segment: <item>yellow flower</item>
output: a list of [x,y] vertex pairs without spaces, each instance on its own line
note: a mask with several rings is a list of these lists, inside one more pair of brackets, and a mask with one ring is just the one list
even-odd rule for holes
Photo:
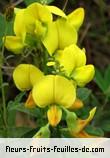
[[51,22],[52,22],[52,15],[48,9],[43,5],[42,5],[39,3],[33,3],[27,7],[24,14],[24,23],[26,30],[26,32],[30,33],[34,33],[37,32],[38,34],[37,28],[39,31],[39,28],[42,28],[43,29],[44,27],[45,31],[42,33],[45,33],[46,29],[47,26],[46,25]]
[[60,64],[60,67],[61,65],[63,71],[65,71],[65,72],[68,76],[73,73],[75,68],[77,67],[84,66],[86,63],[86,56],[84,51],[80,49],[77,45],[73,44],[67,47],[63,50],[58,50],[55,55],[56,61],[57,59]]
[[70,80],[69,80],[64,77],[57,75],[48,75],[46,76],[37,84],[33,87],[32,94],[34,100],[37,106],[42,107],[42,108],[48,105],[54,104],[58,104],[67,108],[72,105],[76,97],[76,91],[75,87]]
[[90,120],[91,122],[94,116],[96,111],[96,107],[91,110],[88,118],[84,120],[79,119],[78,118],[77,123],[74,129],[72,130],[70,130],[70,132],[73,137],[76,137],[81,136],[79,135],[85,131],[83,130],[88,124],[89,122],[90,124]]
[[22,64],[18,65],[15,69],[13,73],[13,79],[17,88],[22,91],[29,90],[34,86],[36,82],[39,82],[43,76],[43,74],[38,68],[33,65],[29,64]]
[[62,116],[62,111],[58,106],[54,105],[50,106],[50,107],[48,111],[47,110],[47,114],[48,120],[50,125],[54,127],[58,125],[61,120]]
[[77,84],[77,85],[82,87],[83,86],[89,82],[93,79],[95,73],[94,66],[92,65],[85,65],[86,63],[86,58],[85,51],[80,49],[77,45],[73,44],[68,47],[67,47],[63,50],[58,50],[55,55],[56,60],[57,60],[62,68],[62,72],[63,70],[64,72],[67,76],[71,76],[73,79]]

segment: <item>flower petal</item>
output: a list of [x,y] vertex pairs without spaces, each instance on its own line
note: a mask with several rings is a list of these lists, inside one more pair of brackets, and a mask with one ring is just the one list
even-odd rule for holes
[[23,42],[22,41],[21,37],[13,36],[6,36],[5,45],[6,48],[10,51],[11,51],[16,54],[21,54],[23,50],[24,46]]
[[50,106],[50,107],[48,111],[47,110],[47,114],[48,120],[50,125],[54,127],[58,125],[61,120],[62,116],[62,111],[58,106],[54,105]]
[[34,30],[37,29],[35,25],[36,20],[39,20],[39,22],[46,24],[51,22],[52,20],[52,16],[50,12],[45,6],[40,4],[41,3],[32,3],[32,4],[28,6],[25,12],[25,17],[24,22],[26,26],[26,30],[30,33],[34,33]]
[[80,30],[79,29],[83,22],[84,18],[84,9],[83,8],[79,8],[73,11],[73,12],[68,15],[68,21],[71,25],[72,26],[76,28],[76,30]]
[[73,78],[77,83],[77,85],[82,87],[83,86],[90,82],[93,78],[95,73],[94,66],[92,65],[87,65],[85,66],[84,66],[77,68],[74,72],[72,76]]
[[21,9],[17,10],[14,22],[14,31],[17,36],[23,37],[25,33],[26,32],[24,23],[25,19],[24,15],[25,9]]
[[52,23],[48,24],[48,29],[46,34],[45,35],[44,39],[42,39],[42,41],[45,47],[51,56],[54,52],[55,52],[58,47],[58,40],[57,29],[55,23]]
[[35,102],[39,107],[43,107],[53,104],[57,104],[67,107],[71,106],[74,101],[76,97],[76,92],[75,88],[70,80],[69,80],[64,77],[57,75],[49,75],[45,76],[38,84],[36,84],[33,88],[32,94]]
[[25,103],[25,107],[28,108],[32,108],[36,107],[36,105],[34,101],[32,96],[32,92],[30,92],[28,97]]
[[77,98],[73,104],[71,104],[73,105],[68,108],[71,110],[73,110],[82,108],[84,106],[83,102],[79,99]]
[[47,9],[52,13],[56,15],[60,16],[64,18],[67,18],[65,14],[62,10],[55,6],[46,6]]
[[75,29],[75,28],[72,27],[68,22],[68,21],[62,18],[59,19],[55,22],[57,26],[58,36],[58,47],[59,49],[63,49],[68,46],[74,43],[75,45],[77,41],[77,33]]
[[13,73],[13,77],[15,84],[18,89],[22,91],[29,90],[34,86],[36,82],[37,82],[43,77],[43,73],[36,67],[34,65],[28,64],[21,64],[19,65],[15,68],[15,69]]
[[56,53],[56,57],[55,55],[56,60],[58,60],[62,68],[62,71],[63,69],[68,76],[73,72],[73,70],[77,67],[84,66],[86,63],[86,57],[85,52],[80,49],[77,45],[73,44],[67,47],[63,50],[57,51]]

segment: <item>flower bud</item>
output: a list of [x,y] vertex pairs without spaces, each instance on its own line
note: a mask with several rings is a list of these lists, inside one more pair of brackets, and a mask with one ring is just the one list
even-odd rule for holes
[[40,130],[32,137],[35,138],[49,138],[50,137],[50,133],[49,126],[48,124],[45,126],[40,128]]
[[48,120],[50,125],[54,127],[58,125],[61,120],[62,116],[62,111],[58,106],[54,105],[52,105],[47,112],[47,114]]

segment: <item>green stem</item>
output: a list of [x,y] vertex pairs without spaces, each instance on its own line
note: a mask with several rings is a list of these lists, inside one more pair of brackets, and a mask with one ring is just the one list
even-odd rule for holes
[[65,0],[65,2],[62,10],[65,11],[68,1],[69,0]]
[[5,22],[6,27],[5,25],[4,39],[1,52],[1,60],[0,73],[1,74],[0,79],[1,90],[2,96],[2,101],[3,105],[2,103],[3,111],[3,118],[5,127],[7,128],[7,112],[6,105],[5,92],[3,84],[3,76],[2,67],[4,60],[4,50],[5,46],[6,34],[7,30],[6,26],[7,26]]

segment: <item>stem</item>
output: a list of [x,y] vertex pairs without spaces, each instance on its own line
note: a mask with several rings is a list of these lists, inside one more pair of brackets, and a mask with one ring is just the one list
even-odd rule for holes
[[[3,84],[3,77],[2,66],[0,66],[0,75],[1,73],[0,80],[1,89],[2,97],[2,101],[3,105],[2,103],[3,109],[3,118],[5,127],[7,128],[7,112],[6,105],[5,92]],[[4,59],[4,50],[5,46],[6,34],[7,31],[6,24],[5,22],[5,30],[4,35],[4,39],[1,52],[1,65],[3,65]]]
[[62,10],[65,11],[68,1],[69,0],[65,0],[65,2]]

